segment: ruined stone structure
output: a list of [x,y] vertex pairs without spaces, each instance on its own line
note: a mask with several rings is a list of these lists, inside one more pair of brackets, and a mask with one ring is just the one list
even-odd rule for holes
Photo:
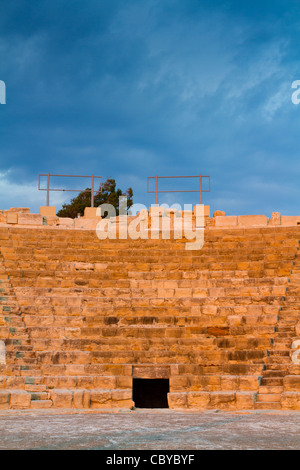
[[0,408],[59,408],[92,409],[146,407],[169,407],[173,409],[223,409],[227,410],[280,409],[300,409],[300,271],[298,218],[285,219],[275,212],[270,220],[263,216],[228,217],[218,211],[213,218],[206,214],[205,242],[202,250],[186,250],[184,239],[99,240],[94,229],[98,220],[86,219],[65,222],[52,215],[47,218],[24,209],[2,212],[0,229]]

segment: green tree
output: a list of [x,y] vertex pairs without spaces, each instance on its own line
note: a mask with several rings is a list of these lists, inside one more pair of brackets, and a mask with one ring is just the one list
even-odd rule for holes
[[[116,182],[114,179],[108,178],[103,185],[102,192],[100,187],[99,190],[94,197],[94,207],[98,207],[102,204],[110,204],[114,206],[116,210],[116,215],[119,215],[119,199],[122,195],[127,197],[127,211],[133,204],[133,192],[132,188],[128,188],[124,193],[121,189],[116,189]],[[63,217],[76,218],[79,214],[83,217],[85,207],[91,207],[91,188],[87,188],[87,189],[81,192],[74,198],[73,198],[69,204],[63,204],[62,208],[57,214],[58,217]]]

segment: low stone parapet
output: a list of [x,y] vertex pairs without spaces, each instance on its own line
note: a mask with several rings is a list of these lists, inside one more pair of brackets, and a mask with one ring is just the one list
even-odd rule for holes
[[39,409],[47,408],[62,409],[109,409],[113,408],[130,409],[134,407],[134,403],[132,400],[132,389],[126,389],[53,389],[46,392],[31,392],[23,390],[5,390],[0,390],[0,409],[28,409],[32,408]]
[[[109,219],[110,230],[124,231],[134,219],[135,225],[139,225],[139,230],[157,232],[157,235],[172,232],[176,233],[185,227],[191,230],[204,227],[215,228],[255,228],[260,227],[295,226],[300,225],[300,216],[286,216],[282,215],[278,212],[273,212],[270,218],[264,215],[226,215],[224,211],[218,210],[214,212],[213,217],[210,217],[210,206],[197,205],[191,210],[179,210],[175,208],[155,207],[150,207],[149,210],[143,208],[137,216],[118,216]],[[85,207],[84,216],[72,219],[57,217],[55,206],[41,206],[39,214],[31,214],[29,208],[13,208],[4,211],[0,211],[0,224],[35,226],[39,226],[43,225],[60,228],[65,227],[76,229],[95,230],[102,218],[99,214],[98,208],[90,207]],[[134,231],[138,228],[134,226]]]
[[237,392],[235,391],[224,391],[208,392],[203,391],[199,392],[175,392],[168,394],[169,409],[189,409],[202,410],[213,409],[236,410],[250,410],[254,409],[256,398],[256,393],[252,391]]

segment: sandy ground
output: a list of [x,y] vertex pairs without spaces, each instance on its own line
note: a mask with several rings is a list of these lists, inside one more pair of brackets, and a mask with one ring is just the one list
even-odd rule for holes
[[140,410],[131,411],[84,413],[49,411],[21,411],[9,410],[0,412],[0,450],[126,450],[284,450],[300,450],[300,412],[264,412],[236,413],[211,411],[203,412],[183,412],[167,410]]

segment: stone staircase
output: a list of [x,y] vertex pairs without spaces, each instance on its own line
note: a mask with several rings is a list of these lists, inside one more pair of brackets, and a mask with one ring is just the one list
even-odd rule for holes
[[199,251],[186,251],[182,240],[98,240],[94,232],[75,230],[0,228],[1,252],[3,256],[0,267],[4,291],[3,308],[9,300],[12,310],[0,332],[6,343],[7,363],[1,370],[0,386],[3,392],[18,390],[22,397],[24,407],[103,408],[133,406],[132,397],[133,378],[146,377],[169,378],[170,388],[168,398],[170,408],[279,409],[284,388],[283,380],[289,370],[291,339],[296,337],[295,322],[298,317],[294,307],[297,294],[297,269],[295,255],[298,249],[299,228],[285,228],[206,230],[204,248]]
[[291,349],[293,341],[297,339],[296,328],[300,321],[300,269],[299,244],[292,265],[292,267],[283,302],[278,315],[278,320],[274,332],[274,337],[272,341],[272,348],[268,352],[262,378],[260,384],[255,409],[282,409],[282,394],[284,391],[284,377],[288,375],[291,364]]
[[13,407],[18,407],[29,406],[33,403],[32,408],[36,404],[38,408],[43,407],[44,401],[50,403],[48,395],[44,393],[44,396],[36,395],[40,388],[36,384],[41,382],[41,373],[37,363],[37,358],[31,342],[29,329],[26,326],[12,285],[9,278],[2,253],[9,257],[13,253],[11,240],[8,234],[1,233],[0,272],[0,336],[5,340],[6,358],[6,364],[0,365],[0,389],[4,389],[8,392],[4,397],[4,404],[9,404]]

